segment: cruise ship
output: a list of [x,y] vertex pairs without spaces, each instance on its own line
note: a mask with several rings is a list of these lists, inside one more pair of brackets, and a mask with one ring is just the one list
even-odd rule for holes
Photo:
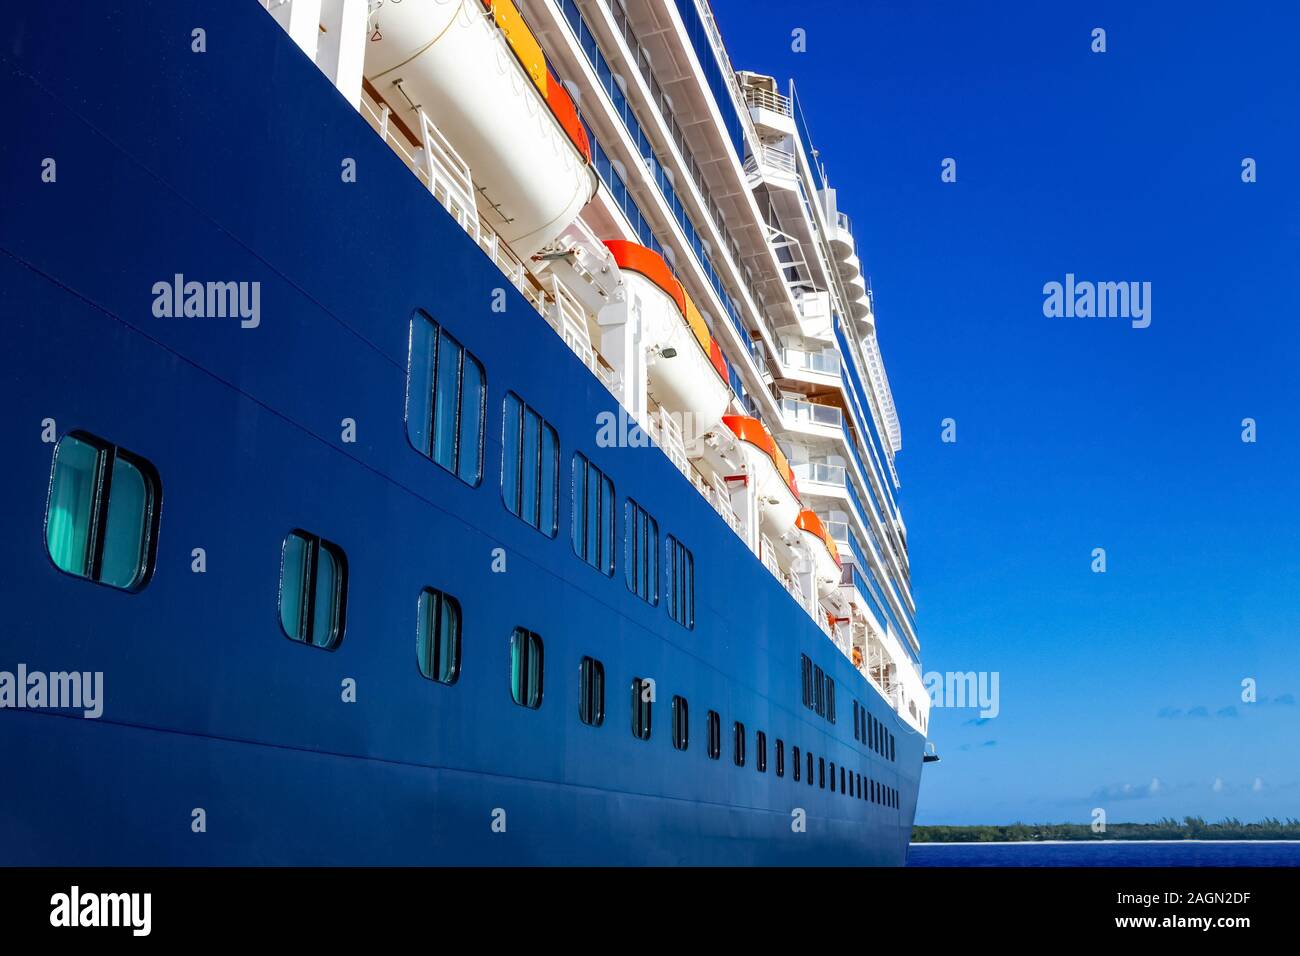
[[33,2],[9,10],[0,60],[10,134],[0,148],[0,278],[6,334],[0,358],[5,623],[0,636],[0,863],[12,865],[902,865],[929,746],[905,525],[897,502],[900,425],[879,348],[874,300],[848,212],[853,202],[829,183],[793,81],[733,67],[709,0],[107,0],[77,8]]

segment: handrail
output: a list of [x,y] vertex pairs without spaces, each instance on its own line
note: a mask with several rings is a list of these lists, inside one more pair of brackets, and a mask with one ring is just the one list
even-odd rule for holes
[[792,108],[788,98],[780,94],[759,87],[745,86],[743,90],[745,100],[748,105],[776,112],[788,117],[792,117]]

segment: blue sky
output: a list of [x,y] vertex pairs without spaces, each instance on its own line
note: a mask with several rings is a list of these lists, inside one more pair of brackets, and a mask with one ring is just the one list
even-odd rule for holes
[[[926,670],[1000,672],[1001,714],[981,725],[974,710],[936,709],[930,730],[944,760],[925,769],[918,823],[1087,822],[1097,806],[1114,822],[1174,816],[1300,817],[1300,146],[1299,5],[1066,4],[844,3],[713,0],[735,67],[795,78],[810,127],[875,288],[879,333],[904,433],[899,465]],[[1045,318],[1043,285],[1068,273],[1082,280],[1151,282],[1151,326],[1135,330],[1126,319]],[[1241,701],[1244,678],[1257,680],[1259,704]],[[956,419],[957,443],[941,443],[941,420]],[[1094,26],[1107,30],[1105,54],[1089,50]],[[1258,182],[1240,180],[1244,157],[1256,159]],[[1092,550],[1106,548],[1107,573],[1091,571]],[[957,182],[939,179],[945,157],[957,160]],[[791,51],[793,29],[806,29],[807,53]],[[1257,442],[1240,440],[1246,417],[1257,420]]]

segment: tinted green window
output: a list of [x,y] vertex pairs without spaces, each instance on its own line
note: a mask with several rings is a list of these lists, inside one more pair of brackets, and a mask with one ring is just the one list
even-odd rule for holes
[[612,576],[614,571],[615,498],[613,482],[581,453],[575,453],[573,460],[572,507],[572,542],[575,553],[585,561],[605,574]]
[[541,639],[537,634],[517,627],[511,635],[511,691],[514,701],[521,706],[537,709],[541,706],[543,687],[543,647]]
[[338,646],[343,634],[346,591],[346,563],[342,551],[335,545],[307,532],[294,531],[287,536],[283,547],[280,589],[280,618],[285,635],[294,640],[331,650]]
[[653,682],[639,678],[633,678],[631,691],[632,725],[633,736],[641,740],[650,740],[652,729]]
[[46,548],[55,565],[65,572],[129,591],[142,586],[150,573],[158,520],[158,482],[151,466],[121,449],[83,434],[69,434],[56,446],[46,525]]
[[459,675],[461,639],[461,616],[460,607],[456,599],[435,589],[427,588],[420,593],[417,611],[418,624],[417,653],[420,670],[424,677],[445,684],[454,684]]
[[504,401],[503,454],[501,483],[503,500],[509,510],[527,523],[551,537],[557,534],[559,446],[558,437],[553,427],[511,392]]
[[657,604],[659,599],[659,532],[657,522],[632,499],[627,499],[625,507],[625,577],[630,590],[652,605]]
[[97,489],[100,453],[97,448],[72,436],[67,436],[60,441],[55,451],[54,470],[47,520],[47,548],[52,559],[61,570],[74,575],[89,576],[90,537]]
[[421,313],[412,319],[410,330],[407,394],[407,435],[413,447],[470,485],[476,485],[481,477],[486,380],[481,363],[453,337]]
[[684,751],[688,749],[689,743],[689,714],[688,703],[684,697],[674,695],[672,704],[673,744],[676,749]]
[[693,556],[674,536],[668,535],[666,539],[667,574],[668,580],[668,606],[670,617],[689,630],[694,624],[694,575]]
[[605,713],[605,672],[601,662],[589,657],[583,657],[580,666],[580,690],[579,709],[581,722],[593,726],[599,726],[603,724]]

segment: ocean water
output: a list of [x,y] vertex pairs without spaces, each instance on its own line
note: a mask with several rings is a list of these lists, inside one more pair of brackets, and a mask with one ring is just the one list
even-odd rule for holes
[[911,844],[906,865],[914,867],[1097,867],[1300,866],[1300,841],[1282,842],[1196,842],[1087,841],[1082,842]]

